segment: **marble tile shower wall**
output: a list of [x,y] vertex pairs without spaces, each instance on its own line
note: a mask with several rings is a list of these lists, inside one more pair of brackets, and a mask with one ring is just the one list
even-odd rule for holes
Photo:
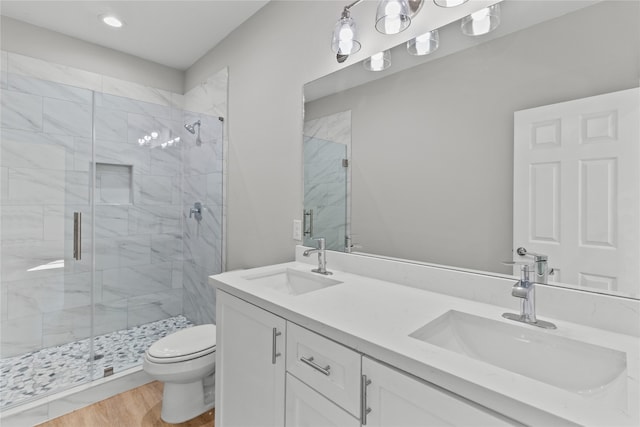
[[203,206],[203,218],[200,222],[189,218],[185,220],[183,237],[184,251],[183,277],[184,289],[184,315],[196,324],[215,323],[215,291],[208,283],[208,276],[222,272],[224,261],[223,231],[225,227],[225,214],[223,207],[225,200],[223,181],[227,142],[224,130],[224,117],[226,113],[228,72],[225,68],[185,94],[185,110],[204,112],[207,114],[192,113],[185,111],[185,122],[190,123],[201,119],[201,145],[195,144],[195,136],[187,135],[184,147],[184,212],[188,212],[195,202],[201,202]]
[[[153,130],[159,130],[160,136],[177,135],[185,137],[181,96],[138,86],[11,53],[1,52],[2,119],[0,161],[1,274],[0,317],[2,324],[1,358],[89,337],[93,310],[95,334],[101,334],[177,315],[183,313],[183,246],[182,151],[180,147],[139,146],[138,139]],[[88,215],[84,218],[83,261],[71,261],[72,228],[70,221],[73,211],[90,212],[92,111],[95,111],[95,164],[128,166],[130,203],[111,203],[96,199],[95,259],[96,271],[92,294],[96,304],[92,309],[90,284],[92,260]],[[96,180],[96,188],[104,187],[105,194],[127,180]],[[143,100],[135,100],[113,95],[119,91],[128,92]],[[59,268],[32,269],[52,262]],[[110,93],[92,92],[101,88]]]
[[[103,325],[96,320],[95,334],[132,327],[182,314],[182,266],[183,256],[182,233],[182,145],[174,143],[163,148],[161,144],[178,137],[185,138],[182,110],[165,105],[160,105],[102,93],[95,93],[95,153],[96,165],[119,165],[128,167],[113,174],[96,175],[95,233],[95,266],[99,292],[95,298],[96,303],[110,308],[110,319]],[[160,135],[141,146],[137,141],[154,131]]]

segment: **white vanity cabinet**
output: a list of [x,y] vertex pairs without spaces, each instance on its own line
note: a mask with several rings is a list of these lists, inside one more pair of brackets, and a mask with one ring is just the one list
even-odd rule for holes
[[362,366],[363,384],[363,399],[367,414],[363,414],[362,425],[370,427],[395,426],[409,427],[448,426],[490,426],[494,427],[519,425],[504,418],[484,408],[478,406],[462,398],[363,356]]
[[215,425],[227,427],[276,426],[284,426],[285,386],[285,358],[286,320],[223,292],[218,291],[216,304],[217,316],[216,377],[216,398]]
[[352,416],[334,403],[287,372],[286,389],[286,408],[285,423],[286,427],[360,427],[360,420]]
[[421,426],[505,426],[518,424],[461,397],[378,362],[347,347],[224,292],[218,291],[217,298],[216,402],[215,425],[222,427],[278,426],[295,427]]

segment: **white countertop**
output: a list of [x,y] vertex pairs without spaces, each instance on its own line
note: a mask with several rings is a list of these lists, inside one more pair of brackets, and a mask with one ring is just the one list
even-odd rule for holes
[[[456,310],[511,324],[515,323],[500,317],[506,310],[502,307],[473,301],[334,270],[331,278],[344,283],[301,295],[291,295],[273,290],[245,277],[279,271],[288,268],[309,272],[311,267],[307,263],[292,262],[248,270],[234,271],[211,276],[210,283],[222,291],[226,292],[383,362],[430,382],[521,422],[532,425],[571,424],[613,426],[640,426],[640,400],[639,387],[640,343],[637,337],[603,330],[555,319],[542,318],[556,323],[557,329],[543,332],[581,341],[627,353],[626,395],[598,395],[587,397],[555,387],[410,337],[411,333],[450,310]],[[612,402],[616,402],[617,409],[612,408]],[[523,324],[522,328],[534,328]]]

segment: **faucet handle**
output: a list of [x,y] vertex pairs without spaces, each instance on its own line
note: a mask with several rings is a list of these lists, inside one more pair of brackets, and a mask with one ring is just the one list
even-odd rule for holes
[[521,280],[520,280],[523,284],[525,283],[529,283],[530,281],[530,273],[534,272],[535,268],[535,264],[522,264],[520,268],[521,272],[521,276],[520,274]]
[[534,257],[535,262],[539,262],[546,261],[548,260],[548,256],[544,254],[536,253],[527,251],[527,249],[523,247],[519,247],[516,249],[516,253],[520,256],[530,256]]

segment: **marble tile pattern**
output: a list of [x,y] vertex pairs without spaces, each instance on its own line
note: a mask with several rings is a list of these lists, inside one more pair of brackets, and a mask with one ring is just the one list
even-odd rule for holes
[[228,69],[224,68],[186,93],[184,97],[184,123],[191,123],[201,119],[201,136],[202,144],[196,145],[194,136],[185,132],[184,159],[184,201],[183,212],[187,213],[196,201],[203,203],[204,208],[202,221],[198,222],[185,216],[183,240],[184,246],[184,258],[182,274],[184,315],[197,324],[215,323],[215,290],[208,284],[207,277],[222,271],[225,264],[225,241],[223,237],[226,227],[226,214],[223,207],[226,202],[226,161],[228,149],[226,126]]
[[[345,247],[345,236],[350,234],[349,214],[350,182],[351,176],[349,167],[345,168],[342,164],[342,159],[350,159],[351,119],[350,111],[334,114],[305,122],[304,127],[303,153],[304,159],[304,204],[305,210],[313,209],[313,237],[325,237],[327,248],[333,250],[343,251]],[[307,246],[315,246],[316,244],[307,237],[304,242]]]
[[184,298],[184,314],[198,324],[215,323],[215,292],[208,284],[208,276],[222,271],[223,240],[222,236],[223,192],[222,168],[223,148],[223,121],[208,115],[185,112],[185,123],[192,123],[199,119],[202,123],[200,132],[201,144],[197,144],[194,136],[186,133],[184,149],[184,203],[183,212],[187,213],[196,201],[202,203],[202,220],[198,221],[185,215],[183,233],[183,253],[184,257],[183,272]]
[[103,377],[105,368],[112,367],[116,373],[141,363],[146,349],[157,340],[173,332],[193,326],[186,317],[179,315],[127,329],[120,330],[95,337],[93,341],[94,361],[89,361],[91,340],[85,339],[43,349],[13,357],[0,359],[0,410],[9,408],[35,398]]

